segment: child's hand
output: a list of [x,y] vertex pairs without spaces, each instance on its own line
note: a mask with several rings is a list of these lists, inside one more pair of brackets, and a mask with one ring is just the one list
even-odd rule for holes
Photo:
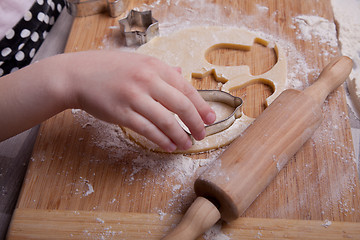
[[178,69],[169,66],[154,58],[138,54],[115,51],[94,51],[71,54],[66,55],[67,73],[69,90],[67,95],[71,101],[69,107],[80,108],[100,119],[130,128],[154,142],[164,149],[170,152],[177,148],[184,149],[190,148],[192,144],[190,138],[179,125],[171,112],[176,113],[188,127],[195,139],[200,140],[205,137],[204,123],[209,124],[215,121],[215,114],[208,104],[203,100],[196,90],[187,81],[183,79]]

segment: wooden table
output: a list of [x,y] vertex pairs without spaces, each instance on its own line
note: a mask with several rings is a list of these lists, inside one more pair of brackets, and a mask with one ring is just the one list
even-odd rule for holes
[[[8,235],[8,239],[159,239],[178,221],[195,196],[192,189],[193,182],[199,174],[222,150],[188,156],[173,156],[148,152],[129,142],[116,126],[106,125],[80,112],[68,110],[57,115],[42,124]],[[318,130],[245,213],[243,217],[230,224],[223,224],[222,231],[234,239],[245,238],[290,238],[309,239],[314,238],[337,239],[350,237],[360,239],[360,202],[359,185],[347,112],[344,89],[341,87],[329,97],[324,107],[324,121]],[[219,1],[195,1],[188,4],[178,1],[145,2],[164,28],[176,23],[178,19],[184,18],[183,25],[191,26],[200,23],[237,26],[270,33],[287,42],[305,57],[307,63],[314,68],[316,73],[338,53],[337,47],[330,47],[315,37],[310,41],[299,40],[293,26],[293,17],[300,15],[316,15],[334,22],[330,1],[294,1],[282,0],[260,1]],[[121,46],[116,18],[110,18],[105,13],[93,16],[75,19],[65,52],[73,52],[93,49],[116,48]],[[254,75],[270,69],[276,59],[274,52],[259,45],[255,45],[250,53],[232,49],[222,49],[211,51],[207,57],[215,64],[236,65],[249,64]],[[244,110],[247,115],[256,117],[263,111],[265,98],[271,94],[271,87],[261,84],[253,84],[232,92],[245,100]],[[219,87],[210,75],[205,79],[193,79],[193,84],[198,88],[210,89]],[[129,0],[126,8],[144,7],[142,2]],[[308,74],[309,83],[316,79],[316,74]],[[299,72],[294,72],[300,80],[305,81]],[[335,49],[329,56],[323,53]],[[144,166],[144,160],[148,159],[148,165]]]

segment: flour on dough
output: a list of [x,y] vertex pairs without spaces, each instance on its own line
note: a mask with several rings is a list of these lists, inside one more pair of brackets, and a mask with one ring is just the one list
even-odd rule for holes
[[[156,57],[172,66],[177,66],[181,67],[184,78],[191,82],[192,77],[201,78],[210,74],[214,74],[215,79],[222,83],[221,90],[227,92],[241,88],[256,82],[261,82],[270,85],[273,89],[274,93],[266,99],[268,105],[285,89],[286,79],[286,59],[283,50],[275,44],[274,49],[277,55],[277,62],[270,70],[260,75],[255,76],[251,75],[249,67],[245,65],[239,66],[221,66],[210,64],[205,58],[206,53],[211,49],[225,47],[239,49],[250,49],[254,42],[267,46],[269,42],[244,29],[229,27],[200,26],[180,30],[170,35],[157,37],[146,44],[138,48],[137,52]],[[241,118],[237,119],[230,127],[221,132],[208,136],[201,141],[196,142],[188,151],[177,151],[184,153],[190,153],[201,152],[221,147],[229,144],[237,137],[251,124],[254,119],[243,114]],[[162,151],[158,146],[130,129],[124,128],[128,136],[144,147],[156,151]]]

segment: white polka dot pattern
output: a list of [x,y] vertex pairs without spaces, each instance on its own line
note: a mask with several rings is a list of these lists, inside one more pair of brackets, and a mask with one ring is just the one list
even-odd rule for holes
[[32,59],[34,57],[36,50],[37,49],[32,48],[29,53],[29,55]]
[[25,21],[30,21],[32,18],[32,13],[29,11],[25,13],[24,18]]
[[63,0],[36,0],[30,10],[26,12],[21,20],[16,24],[14,28],[7,31],[5,35],[0,41],[0,77],[15,71],[29,64],[44,40],[65,5]]
[[7,47],[8,48],[4,48],[1,52],[1,55],[4,57],[8,56],[12,51],[11,48]]
[[40,22],[44,21],[45,15],[43,12],[39,12],[41,13],[38,13],[37,18]]
[[15,56],[15,58],[17,61],[21,61],[24,60],[25,56],[24,52],[20,51],[18,51]]
[[31,32],[27,29],[23,29],[20,34],[20,35],[22,38],[26,38],[26,37],[30,36]]
[[11,39],[15,36],[15,31],[12,29],[11,29],[6,33],[5,37],[10,40]]
[[50,19],[50,20],[49,24],[52,25],[55,23],[55,19],[53,15]]
[[11,69],[10,73],[12,73],[18,70],[20,68],[17,67],[15,67]]
[[36,32],[35,32],[31,35],[31,39],[33,42],[37,42],[39,39],[39,34]]
[[61,4],[57,4],[57,11],[60,12],[62,11],[62,5]]
[[18,50],[21,50],[25,45],[25,43],[21,43],[18,48]]

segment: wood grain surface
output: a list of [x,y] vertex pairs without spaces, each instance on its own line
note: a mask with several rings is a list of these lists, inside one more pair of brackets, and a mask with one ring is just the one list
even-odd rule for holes
[[[132,239],[151,238],[156,239],[164,234],[171,225],[179,220],[176,214],[183,214],[195,196],[192,187],[197,174],[186,175],[186,182],[180,182],[176,176],[154,171],[149,168],[135,168],[134,162],[144,157],[157,158],[156,153],[146,153],[142,148],[121,149],[115,144],[99,148],[98,139],[104,134],[93,119],[83,122],[72,111],[68,110],[57,115],[42,124],[8,235],[8,239],[72,239],[98,239],[110,229],[96,227],[96,218],[107,217],[112,221],[108,228],[112,227],[118,231],[126,231],[125,235],[106,235],[105,239],[119,238]],[[224,232],[236,240],[240,237],[255,238],[318,238],[322,232],[327,236],[346,237],[348,232],[353,238],[359,238],[360,206],[359,184],[354,157],[344,89],[340,87],[328,99],[323,109],[324,121],[316,133],[284,168],[239,220],[224,226]],[[154,18],[166,23],[171,15],[177,17],[180,7],[186,7],[186,11],[204,18],[204,13],[197,12],[200,3],[205,7],[220,8],[225,17],[209,14],[208,18],[219,18],[219,25],[224,21],[231,21],[232,25],[270,32],[296,47],[297,51],[304,55],[307,62],[316,69],[322,69],[338,52],[337,47],[330,56],[321,53],[325,50],[330,51],[330,47],[316,38],[309,41],[298,39],[292,25],[292,18],[299,15],[316,15],[334,22],[330,2],[326,0],[316,1],[309,0],[303,1],[274,0],[266,1],[230,1],[224,0],[202,1],[198,4],[175,1],[152,2],[152,1],[127,1],[127,8],[143,8],[145,4],[153,9]],[[119,37],[117,22],[125,13],[117,18],[111,18],[104,14],[75,19],[65,52],[119,48],[123,42]],[[207,59],[215,64],[230,65],[249,64],[253,74],[268,70],[274,63],[274,53],[255,45],[251,53],[232,49],[219,49],[209,53]],[[243,97],[247,114],[256,117],[265,109],[264,99],[271,94],[271,87],[258,83],[236,90],[233,94]],[[218,85],[213,76],[202,79],[192,79],[195,87],[205,89],[216,89]],[[218,151],[183,157],[205,160],[217,155]],[[159,161],[174,161],[174,155],[158,155]],[[322,225],[326,219],[337,223],[327,228]],[[307,78],[310,83],[316,79],[317,74],[308,74]],[[259,14],[259,6],[265,6],[268,10]],[[117,223],[124,224],[131,227],[118,228]],[[194,17],[189,20],[189,27],[193,24]],[[203,161],[197,172],[203,167]],[[85,214],[76,215],[77,211]]]
[[[167,215],[160,219],[158,214],[108,212],[92,211],[73,211],[51,210],[21,209],[17,209],[15,215],[12,239],[88,239],[159,239],[180,220],[181,215]],[[339,222],[308,220],[280,219],[248,218],[240,218],[229,224],[223,225],[223,233],[230,234],[232,239],[324,239],[359,239],[360,232],[359,223],[349,222]]]

